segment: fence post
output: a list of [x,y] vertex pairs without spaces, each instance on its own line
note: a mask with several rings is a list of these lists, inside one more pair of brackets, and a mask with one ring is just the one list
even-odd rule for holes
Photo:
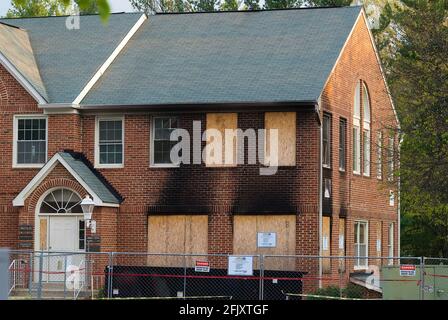
[[42,250],[39,259],[39,268],[38,273],[39,271],[39,277],[37,293],[37,299],[40,300],[41,300],[42,296],[42,280],[43,262],[43,257],[44,253]]
[[186,285],[187,277],[187,257],[184,253],[184,273],[183,290],[183,296],[185,300],[186,297],[186,287],[187,283]]
[[260,300],[264,300],[264,260],[265,256],[263,255],[259,255],[260,265],[260,281],[259,296]]
[[[29,263],[28,267],[29,269],[29,281],[28,285],[29,289],[29,293],[31,296],[32,292],[32,288],[33,276],[34,263],[33,259],[34,261],[33,255],[35,254],[32,252],[30,252]],[[26,280],[25,271],[24,273],[24,277]]]
[[113,274],[113,262],[114,252],[112,252],[109,254],[108,279],[108,286],[107,284],[108,289],[107,296],[109,299],[112,298],[112,290],[113,278],[112,280]]
[[424,300],[425,298],[425,257],[420,257],[420,274],[421,296],[421,300]]

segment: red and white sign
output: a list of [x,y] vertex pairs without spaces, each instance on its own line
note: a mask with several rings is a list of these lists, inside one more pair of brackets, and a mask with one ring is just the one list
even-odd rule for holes
[[195,264],[195,272],[210,272],[210,262],[206,261],[196,261]]
[[415,276],[416,274],[416,266],[414,265],[400,265],[400,276]]

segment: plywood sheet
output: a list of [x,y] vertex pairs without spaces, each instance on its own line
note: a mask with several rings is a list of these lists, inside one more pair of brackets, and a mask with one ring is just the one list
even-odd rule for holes
[[[322,255],[325,256],[330,256],[331,254],[331,235],[330,230],[331,218],[329,217],[322,217]],[[322,269],[323,273],[330,273],[331,271],[331,259],[327,258],[326,260],[325,257],[322,261]]]
[[[294,255],[296,247],[296,219],[295,215],[266,216],[264,215],[234,216],[234,239],[233,243],[234,249],[234,254],[260,254],[283,255]],[[265,267],[269,270],[294,270],[295,264],[295,259],[281,258],[282,259],[269,258],[265,260]],[[258,232],[276,232],[276,248],[257,248],[257,236]],[[255,268],[258,268],[258,262],[255,260]]]
[[[236,154],[237,150],[237,140],[236,136],[226,136],[225,131],[227,129],[236,130],[238,125],[237,123],[238,119],[237,113],[208,113],[206,120],[206,126],[207,130],[212,129],[218,130],[221,134],[222,140],[221,146],[222,150],[221,155],[217,157],[211,156],[207,152],[206,161],[206,166],[211,167],[236,166],[237,162]],[[207,136],[207,145],[211,144],[210,136]],[[220,157],[221,164],[217,162]],[[226,162],[226,158],[232,160]]]
[[148,256],[148,264],[155,266],[169,266],[176,267],[183,266],[186,262],[190,267],[194,258],[185,258],[184,256],[166,255],[161,254],[190,254],[195,253],[202,254],[206,254],[208,249],[208,217],[203,215],[199,216],[187,215],[164,215],[160,216],[152,216],[148,217],[148,252],[155,255]]
[[278,162],[279,166],[295,166],[296,162],[296,112],[267,112],[265,115],[265,129],[267,130],[265,147],[266,149],[266,162],[271,156],[270,136],[268,129],[278,129]]
[[48,226],[47,222],[47,218],[41,218],[39,222],[40,222],[39,227],[39,249],[42,250],[48,250],[47,243],[47,226]]

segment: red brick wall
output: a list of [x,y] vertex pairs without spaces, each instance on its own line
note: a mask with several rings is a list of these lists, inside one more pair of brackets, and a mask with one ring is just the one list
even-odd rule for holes
[[[382,76],[378,62],[364,20],[360,18],[322,95],[322,102],[323,110],[332,114],[332,156],[333,212],[332,225],[331,254],[336,256],[338,252],[339,214],[341,205],[345,204],[348,209],[346,224],[346,255],[354,255],[354,221],[359,219],[369,221],[369,256],[376,256],[377,222],[383,221],[382,246],[382,255],[387,257],[387,227],[390,222],[395,222],[395,254],[397,254],[398,236],[397,196],[395,202],[395,206],[389,206],[389,190],[395,188],[377,179],[377,150],[376,145],[377,131],[389,127],[397,127],[393,110]],[[370,177],[353,174],[352,135],[354,97],[356,84],[361,80],[365,83],[369,91],[371,112],[371,154]],[[339,171],[339,117],[347,118],[347,168],[345,174]],[[386,144],[387,131],[383,130],[383,148]],[[387,166],[383,163],[383,180],[386,175]],[[337,272],[337,266],[333,265],[333,270]],[[383,161],[386,157],[385,151],[383,152]],[[361,171],[363,161],[361,156]],[[362,117],[361,119],[361,133],[362,131]]]

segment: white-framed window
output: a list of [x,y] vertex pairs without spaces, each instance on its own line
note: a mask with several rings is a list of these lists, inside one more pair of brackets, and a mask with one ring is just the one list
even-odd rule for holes
[[331,168],[331,116],[328,114],[324,114],[323,119],[323,166],[327,168]]
[[368,177],[370,174],[370,154],[371,150],[370,145],[370,125],[371,121],[370,100],[366,85],[363,82],[363,90],[362,94],[363,98],[363,175]]
[[361,108],[360,91],[360,81],[358,81],[355,92],[354,99],[353,123],[353,174],[360,174],[361,168],[361,154],[360,150],[361,146],[361,139],[360,122],[361,118],[360,113]]
[[48,139],[48,119],[46,116],[38,115],[19,115],[14,116],[13,125],[13,167],[18,168],[41,168],[47,161]]
[[150,161],[152,167],[178,167],[178,164],[172,163],[170,153],[171,155],[171,149],[179,142],[175,141],[171,141],[170,138],[172,131],[178,128],[178,118],[173,116],[157,116],[152,118],[151,141],[151,163]]
[[389,261],[388,259],[388,264],[391,265],[393,265],[393,259],[392,259],[394,256],[394,223],[390,223],[389,225],[388,236],[388,257],[390,257]]
[[367,268],[368,264],[368,221],[355,221],[354,228],[354,242],[355,248],[354,252],[356,257],[355,262],[355,266],[354,264],[355,269],[363,269]]
[[383,145],[382,142],[382,133],[380,130],[377,134],[377,179],[381,180],[382,178],[382,149]]
[[390,136],[389,136],[388,155],[388,160],[387,158],[388,166],[388,179],[389,181],[393,181],[394,175],[394,136],[392,135]]
[[122,168],[124,164],[124,142],[125,138],[124,127],[124,116],[117,117],[96,117],[95,142],[95,167],[100,168]]
[[346,151],[347,131],[347,123],[346,119],[342,118],[340,118],[339,125],[339,170],[341,171],[345,171],[346,169]]

